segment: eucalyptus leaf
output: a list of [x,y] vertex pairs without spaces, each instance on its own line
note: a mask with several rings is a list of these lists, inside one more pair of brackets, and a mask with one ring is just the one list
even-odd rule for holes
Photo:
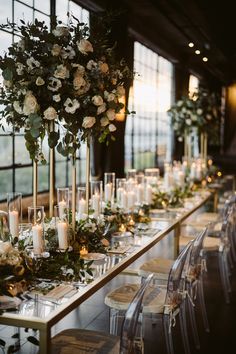
[[13,78],[13,73],[11,69],[9,68],[5,68],[7,69],[3,70],[2,75],[5,80],[11,81]]
[[50,148],[52,148],[56,147],[56,146],[58,142],[59,136],[59,132],[53,132],[55,131],[49,133],[48,142]]
[[39,346],[39,340],[36,338],[32,336],[28,336],[30,337],[27,337],[27,340],[31,343],[37,346]]

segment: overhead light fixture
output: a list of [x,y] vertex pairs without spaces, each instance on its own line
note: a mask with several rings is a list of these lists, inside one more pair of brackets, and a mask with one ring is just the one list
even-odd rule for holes
[[202,59],[205,63],[206,61],[207,63],[208,59],[207,57],[203,57]]
[[195,49],[195,54],[199,55],[201,53],[199,49],[197,49],[196,51]]
[[190,48],[194,47],[194,43],[193,42],[189,42],[188,45]]

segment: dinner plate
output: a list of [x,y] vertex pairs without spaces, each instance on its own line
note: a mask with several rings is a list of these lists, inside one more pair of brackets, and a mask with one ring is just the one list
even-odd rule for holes
[[103,263],[104,259],[105,259],[106,255],[102,253],[89,253],[85,255],[83,255],[80,257],[87,261],[93,261],[97,264],[99,263]]
[[20,299],[16,297],[12,297],[4,295],[2,296],[0,296],[0,309],[7,309],[16,307],[20,305],[21,301]]

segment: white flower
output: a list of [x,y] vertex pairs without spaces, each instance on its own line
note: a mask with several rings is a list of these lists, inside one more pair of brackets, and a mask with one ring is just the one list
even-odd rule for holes
[[197,121],[198,118],[196,114],[192,114],[191,118],[193,122],[194,121]]
[[23,108],[23,112],[25,115],[29,115],[37,112],[39,108],[39,106],[37,102],[37,100],[34,95],[33,95],[31,91],[28,91],[25,96]]
[[106,113],[107,116],[109,120],[114,120],[116,118],[116,114],[114,109],[108,109]]
[[207,114],[206,117],[207,120],[211,120],[212,119],[212,115],[211,114]]
[[37,77],[36,81],[36,85],[39,86],[41,86],[45,84],[45,82],[43,78],[39,77]]
[[116,131],[117,128],[116,127],[114,124],[109,124],[109,128],[108,126],[110,132],[112,132]]
[[183,141],[183,137],[181,136],[179,136],[178,139],[179,142],[182,142]]
[[5,80],[3,80],[3,85],[7,88],[11,88],[12,86],[12,81],[8,80],[3,79]]
[[10,252],[13,248],[10,242],[6,242],[0,241],[0,254],[6,254]]
[[22,114],[23,114],[23,111],[22,106],[21,106],[19,101],[14,101],[13,103],[13,107],[17,113]]
[[79,90],[80,89],[86,85],[86,83],[85,79],[81,76],[77,75],[74,79],[73,81],[73,85],[75,90]]
[[99,115],[105,111],[106,109],[106,103],[101,104],[103,105],[98,106],[97,111],[97,115]]
[[198,108],[197,111],[196,111],[198,115],[202,115],[203,111],[201,108]]
[[186,124],[190,126],[192,123],[191,119],[187,118],[186,120]]
[[54,107],[50,106],[43,112],[44,114],[44,118],[48,120],[55,120],[57,117],[58,116],[56,111]]
[[84,86],[81,86],[81,88],[77,90],[76,89],[76,94],[79,95],[81,95],[85,93],[89,90],[91,85],[90,84],[89,82],[83,81],[85,82]]
[[31,57],[27,59],[26,62],[28,66],[29,70],[32,70],[36,68],[36,67],[40,67],[40,62],[36,60],[32,57]]
[[58,65],[54,73],[54,76],[59,79],[66,79],[64,78],[68,77],[69,72],[68,71],[66,67],[66,66],[63,65],[63,64],[59,64],[61,65]]
[[68,27],[62,26],[57,26],[53,31],[54,36],[59,37],[63,36],[67,36],[69,35],[69,31]]
[[108,125],[109,123],[109,119],[106,117],[102,117],[100,121],[101,126],[104,127]]
[[49,83],[47,87],[49,90],[54,92],[60,90],[58,89],[62,87],[62,84],[60,80],[56,78],[52,77],[49,78]]
[[56,94],[58,95],[54,95],[52,96],[53,100],[53,101],[58,102],[62,101],[61,100],[60,94]]
[[87,116],[88,117],[84,117],[82,125],[83,128],[88,129],[86,128],[90,128],[96,123],[96,119],[95,117]]
[[16,64],[16,70],[17,74],[21,76],[22,75],[24,74],[24,67],[25,67],[22,63],[18,62]]
[[180,107],[182,106],[183,102],[184,101],[180,100],[177,102],[177,106]]
[[67,98],[65,102],[64,101],[65,111],[68,113],[74,114],[76,110],[80,107],[80,103],[75,99],[71,100],[71,98]]
[[66,58],[72,59],[74,58],[76,54],[74,50],[71,46],[68,45],[67,47],[61,50],[61,57],[64,59],[68,59]]
[[115,97],[114,93],[108,93],[107,98],[106,98],[108,102],[114,101],[116,97]]
[[109,71],[109,67],[107,63],[100,61],[99,62],[99,68],[101,72],[105,74]]
[[103,104],[103,99],[100,95],[96,95],[92,97],[92,101],[94,105],[99,106]]
[[60,45],[56,44],[54,44],[52,48],[51,53],[53,56],[59,56],[61,52],[62,47]]
[[85,39],[81,39],[81,40],[76,42],[77,46],[78,46],[78,50],[83,54],[87,55],[89,51],[90,52],[93,52],[93,48],[92,44],[89,41]]
[[117,91],[116,89],[118,97],[122,97],[125,96],[125,90],[123,86],[121,85],[120,84],[117,88]]
[[98,64],[93,60],[89,60],[86,67],[87,67],[88,70],[92,70],[97,68]]

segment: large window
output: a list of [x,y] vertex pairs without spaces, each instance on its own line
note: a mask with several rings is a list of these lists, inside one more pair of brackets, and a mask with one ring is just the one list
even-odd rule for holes
[[[6,131],[0,129],[0,200],[5,199],[5,192],[18,191],[26,195],[32,194],[32,164],[25,146],[23,131],[15,134],[10,128],[6,127]],[[6,23],[7,19],[11,22],[19,23],[20,19],[31,22],[36,18],[44,22],[50,27],[50,18],[51,0],[5,0],[0,2],[0,24]],[[56,0],[56,13],[59,19],[65,22],[67,12],[71,13],[82,22],[89,23],[89,12],[70,0]],[[56,186],[65,186],[70,185],[70,174],[69,161],[62,157],[56,153],[55,176],[56,174]],[[4,54],[13,41],[18,41],[19,38],[12,32],[0,30],[0,36],[1,40],[0,47],[0,56]],[[38,180],[39,182],[38,191],[47,191],[49,188],[49,168],[48,164],[44,166],[39,164],[39,172]],[[78,183],[84,183],[85,167],[85,149],[83,146],[78,156]],[[47,161],[49,153],[46,141],[43,147],[43,149]],[[0,110],[5,109],[1,105]],[[0,74],[0,81],[2,79]]]
[[125,157],[126,169],[133,168],[138,170],[163,164],[164,160],[170,160],[172,147],[171,148],[172,137],[170,124],[170,120],[167,114],[167,111],[171,104],[172,96],[172,83],[173,67],[171,63],[143,45],[138,42],[134,42],[134,69],[137,74],[134,79],[133,86],[130,93],[129,108],[137,112],[132,116],[128,116],[126,124],[125,149]]

